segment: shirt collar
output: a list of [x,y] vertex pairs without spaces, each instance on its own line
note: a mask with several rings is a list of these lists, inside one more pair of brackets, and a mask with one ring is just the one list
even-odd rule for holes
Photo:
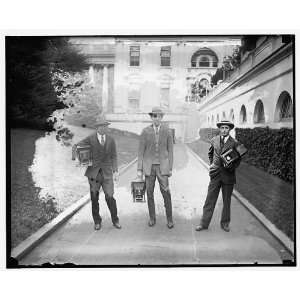
[[161,124],[157,127],[153,124],[152,123],[153,129],[157,128],[159,132],[161,125]]
[[224,143],[226,143],[229,137],[229,135],[225,137],[224,138]]
[[102,135],[97,132],[97,137],[100,143],[101,143],[101,138],[103,135],[104,143],[106,140],[106,134],[104,134]]

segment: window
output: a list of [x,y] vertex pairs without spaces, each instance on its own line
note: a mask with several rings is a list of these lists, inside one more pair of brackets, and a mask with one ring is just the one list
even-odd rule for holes
[[201,57],[200,56],[199,67],[209,67],[210,65],[209,58],[205,56]]
[[164,46],[166,47],[161,47],[161,53],[160,51],[161,61],[161,66],[170,66],[171,64],[171,46]]
[[160,93],[160,99],[161,107],[165,108],[169,108],[170,89],[168,88],[161,88]]
[[255,106],[254,113],[254,123],[264,123],[265,121],[264,106],[262,101],[260,100],[258,100]]
[[191,67],[197,67],[198,64],[199,66],[200,67],[213,67],[217,68],[218,64],[218,58],[215,52],[208,48],[205,47],[200,49],[193,54],[191,58]]
[[214,123],[214,116],[212,116],[211,120],[212,126],[216,125]]
[[131,111],[135,111],[139,110],[140,102],[140,89],[137,88],[132,86],[129,91],[128,98],[128,109]]
[[275,113],[275,121],[280,122],[284,122],[291,121],[293,117],[293,103],[291,97],[289,93],[285,91],[283,91],[280,95],[278,100],[277,103]]
[[219,114],[217,114],[217,122],[219,122]]
[[248,122],[247,121],[246,109],[244,105],[242,105],[240,113],[240,120],[239,120],[241,124],[244,123]]
[[140,64],[140,47],[138,46],[130,46],[130,66],[139,66]]
[[222,114],[222,120],[226,120],[226,115],[224,111]]

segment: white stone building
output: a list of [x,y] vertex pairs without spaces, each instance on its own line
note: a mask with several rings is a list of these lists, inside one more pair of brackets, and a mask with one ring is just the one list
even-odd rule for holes
[[216,127],[216,123],[222,119],[229,119],[235,123],[235,127],[246,128],[269,126],[270,128],[293,127],[293,111],[294,95],[293,76],[294,72],[293,65],[294,50],[292,41],[289,37],[279,36],[262,36],[257,38],[254,49],[243,54],[241,65],[233,72],[229,78],[213,89],[207,97],[198,105],[199,117],[202,121],[200,127]]
[[197,135],[200,119],[194,104],[189,102],[191,93],[191,84],[197,80],[210,89],[211,76],[215,73],[216,69],[221,66],[224,56],[231,55],[235,46],[240,44],[240,39],[236,37],[204,36],[165,37],[145,36],[143,37],[75,37],[71,39],[72,44],[76,45],[83,53],[87,55],[90,66],[89,72],[91,83],[97,89],[99,98],[95,101],[100,101],[102,110],[106,113],[107,119],[112,122],[112,127],[134,132],[139,134],[150,120],[148,113],[153,106],[161,106],[166,112],[165,120],[176,132],[176,138],[182,140],[190,139]]

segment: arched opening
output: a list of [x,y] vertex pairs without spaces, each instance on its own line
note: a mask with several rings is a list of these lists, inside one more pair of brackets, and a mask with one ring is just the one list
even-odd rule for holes
[[210,61],[208,57],[206,56],[201,56],[199,62],[199,67],[209,67],[210,65]]
[[219,122],[219,114],[217,114],[217,122]]
[[274,120],[277,122],[285,122],[292,121],[293,115],[293,103],[291,97],[289,93],[285,91],[283,91],[280,95],[277,102],[275,112],[275,116]]
[[208,117],[207,121],[209,126],[210,123],[210,119],[208,115]]
[[234,123],[234,112],[232,108],[230,111],[230,117],[229,117],[232,122]]
[[265,123],[265,119],[264,108],[263,102],[260,100],[259,99],[256,103],[254,111],[254,117],[253,122],[256,123]]
[[[218,58],[215,52],[208,48],[205,47],[200,49],[193,54],[191,58],[191,67],[197,67],[197,65],[200,67],[213,67],[217,68],[218,66]],[[197,63],[198,61],[198,65]]]
[[222,120],[226,120],[226,115],[224,111],[222,113]]
[[199,84],[201,88],[203,88],[208,89],[209,87],[209,81],[205,78],[204,78],[200,80]]
[[214,126],[214,116],[212,116],[211,121],[211,125]]
[[246,123],[247,122],[247,118],[245,105],[242,105],[240,113],[240,118],[239,120],[240,124]]

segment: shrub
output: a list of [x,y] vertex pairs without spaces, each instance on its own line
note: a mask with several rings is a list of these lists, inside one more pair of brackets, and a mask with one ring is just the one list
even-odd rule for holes
[[295,163],[294,140],[294,133],[293,129],[288,128],[274,129],[258,127],[256,128],[236,128],[236,139],[242,143],[248,148],[248,152],[244,159],[244,161],[248,163],[264,170],[271,174],[275,175],[284,180],[289,182],[293,182],[295,177]]
[[200,138],[202,140],[208,142],[215,136],[219,134],[219,129],[217,128],[201,128],[199,132]]

